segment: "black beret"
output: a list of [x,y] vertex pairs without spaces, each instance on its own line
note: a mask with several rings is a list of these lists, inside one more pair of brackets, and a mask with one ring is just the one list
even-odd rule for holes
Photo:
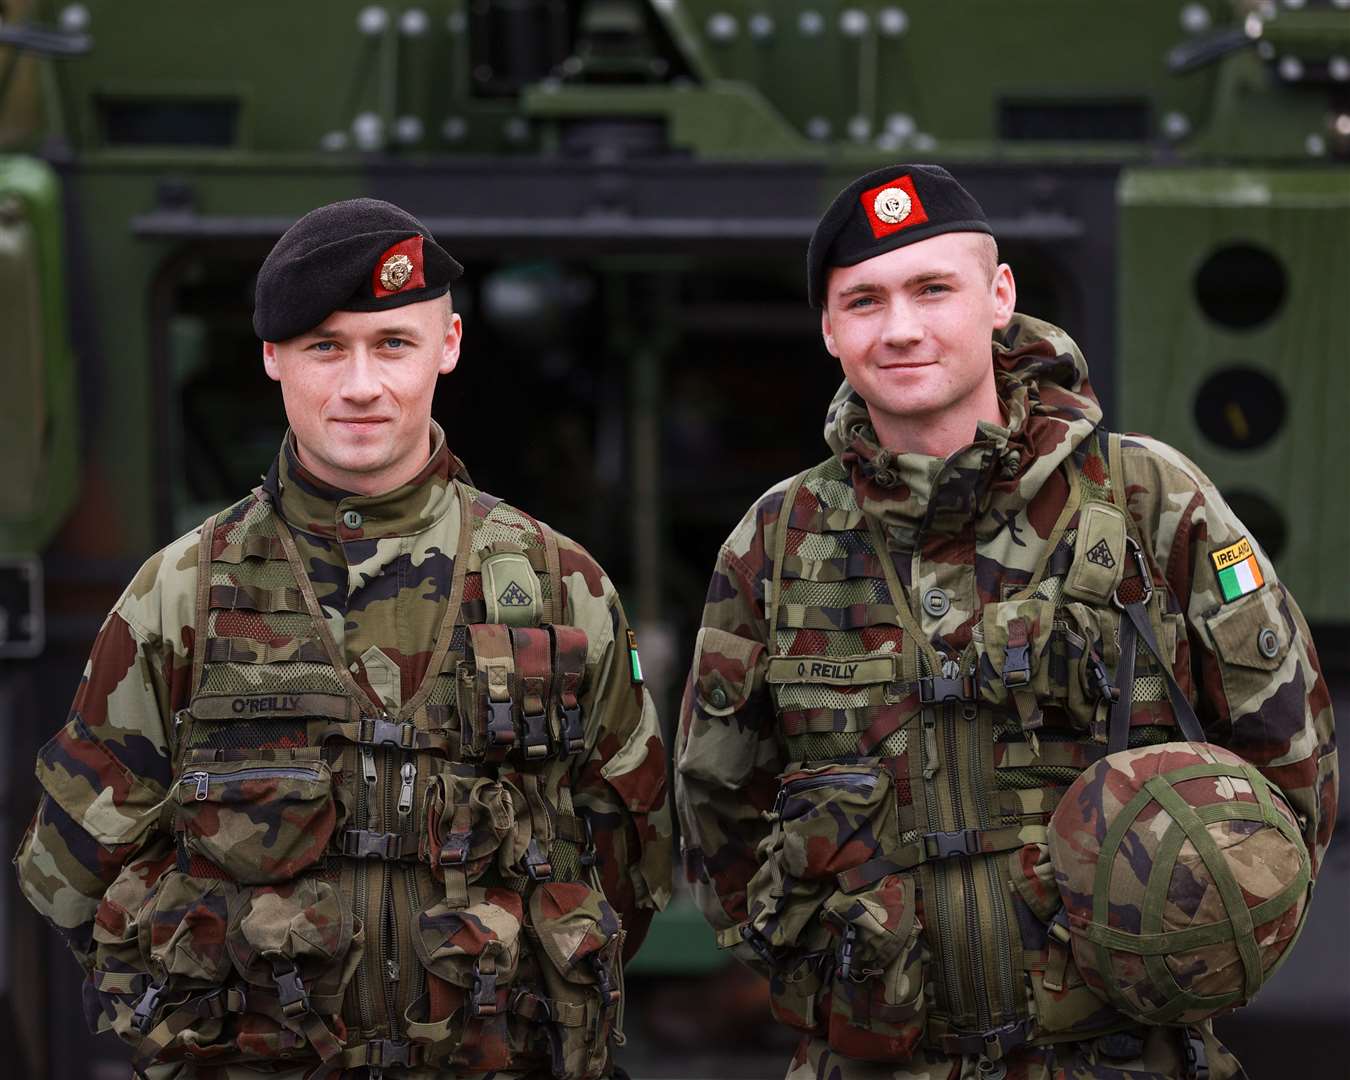
[[891,250],[944,233],[962,231],[993,233],[982,209],[973,196],[944,169],[935,165],[895,165],[865,174],[839,193],[821,218],[811,238],[807,258],[807,291],[810,304],[823,307],[828,268],[839,266],[851,266]]
[[429,231],[411,214],[392,204],[377,199],[360,198],[327,204],[304,215],[283,234],[264,261],[257,279],[253,323],[256,334],[265,341],[284,341],[317,327],[334,310],[363,311],[385,310],[442,296],[463,271],[462,266],[437,244]]

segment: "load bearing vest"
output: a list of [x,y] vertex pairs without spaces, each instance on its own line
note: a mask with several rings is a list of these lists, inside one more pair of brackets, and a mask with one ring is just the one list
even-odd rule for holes
[[191,700],[176,718],[175,775],[166,815],[173,846],[130,864],[105,896],[109,929],[98,936],[95,984],[107,1025],[136,1047],[137,1068],[207,1048],[214,1062],[301,1056],[322,1061],[313,1078],[364,1065],[377,1069],[442,1063],[488,1070],[544,1059],[558,1077],[598,1077],[620,1032],[622,926],[599,887],[588,826],[572,804],[568,775],[587,742],[579,700],[588,647],[585,631],[565,624],[556,537],[541,523],[458,482],[460,533],[446,613],[422,684],[409,700],[374,700],[354,681],[328,629],[290,533],[262,489],[207,522],[202,534]]
[[[1055,919],[1060,906],[1047,851],[1047,822],[1065,786],[1105,753],[1111,711],[1135,712],[1130,746],[1165,742],[1174,737],[1161,663],[1173,661],[1180,625],[1113,495],[1111,476],[1120,474],[1118,437],[1099,430],[1067,463],[1070,495],[1029,581],[1002,601],[984,606],[969,645],[959,656],[940,653],[921,630],[898,578],[881,524],[859,508],[843,464],[834,458],[794,478],[764,542],[774,561],[765,601],[769,633],[766,672],[788,760],[759,871],[747,890],[748,921],[721,933],[718,941],[769,968],[775,1015],[794,1027],[828,1039],[842,1053],[881,1060],[903,1059],[920,1040],[955,1054],[978,1053],[995,1060],[1018,1043],[1099,1036],[1131,1025],[1082,984]],[[1122,599],[1144,611],[1162,662],[1129,634],[1131,656],[1121,663]],[[916,894],[922,898],[922,927],[916,918]]]

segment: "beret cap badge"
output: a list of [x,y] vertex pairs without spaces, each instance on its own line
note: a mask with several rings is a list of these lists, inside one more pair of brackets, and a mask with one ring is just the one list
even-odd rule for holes
[[400,253],[385,260],[381,266],[380,275],[380,283],[383,288],[391,292],[397,291],[407,284],[413,274],[413,264],[408,255]]
[[908,193],[899,187],[887,187],[877,193],[873,203],[874,212],[881,221],[890,224],[900,224],[910,214],[913,203]]

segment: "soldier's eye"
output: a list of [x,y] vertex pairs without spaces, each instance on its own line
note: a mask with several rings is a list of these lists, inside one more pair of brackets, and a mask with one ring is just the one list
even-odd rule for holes
[[405,339],[393,337],[392,338],[386,339],[384,343],[386,347],[397,349],[402,347],[408,344]]
[[308,350],[323,354],[330,353],[337,349],[337,343],[330,341],[320,341],[310,346]]
[[875,299],[871,297],[861,296],[850,302],[847,306],[849,310],[857,309],[866,306],[870,306],[876,303]]

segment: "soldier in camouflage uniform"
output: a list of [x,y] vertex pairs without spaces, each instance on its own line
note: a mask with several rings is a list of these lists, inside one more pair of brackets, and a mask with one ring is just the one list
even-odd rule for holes
[[610,1075],[622,1024],[622,966],[670,895],[665,752],[624,613],[610,579],[580,546],[474,486],[429,413],[435,382],[458,362],[460,325],[446,292],[461,269],[412,216],[384,202],[354,199],[306,214],[277,244],[260,273],[255,321],[268,373],[280,381],[292,429],[262,487],[149,559],[102,626],[65,727],[42,749],[36,769],[45,793],[16,859],[24,894],[64,935],[86,971],[84,1010],[96,1030],[114,1030],[133,1045],[138,1073],[155,1077],[390,1077]]
[[808,254],[808,293],[847,379],[828,408],[824,435],[834,456],[761,496],[722,546],[712,578],[678,730],[676,787],[685,870],[721,945],[769,977],[773,1016],[803,1034],[789,1079],[879,1080],[1238,1077],[1242,1069],[1208,1027],[1146,1026],[1115,1010],[1075,969],[1048,847],[1048,819],[1068,785],[1118,738],[1135,748],[1177,740],[1177,705],[1193,703],[1207,736],[1254,764],[1287,797],[1315,873],[1332,831],[1337,779],[1330,698],[1303,617],[1264,555],[1206,477],[1179,452],[1151,438],[1106,433],[1081,352],[1060,329],[1014,312],[1016,288],[977,203],[944,169],[915,165],[870,173],[843,191],[820,222]]

